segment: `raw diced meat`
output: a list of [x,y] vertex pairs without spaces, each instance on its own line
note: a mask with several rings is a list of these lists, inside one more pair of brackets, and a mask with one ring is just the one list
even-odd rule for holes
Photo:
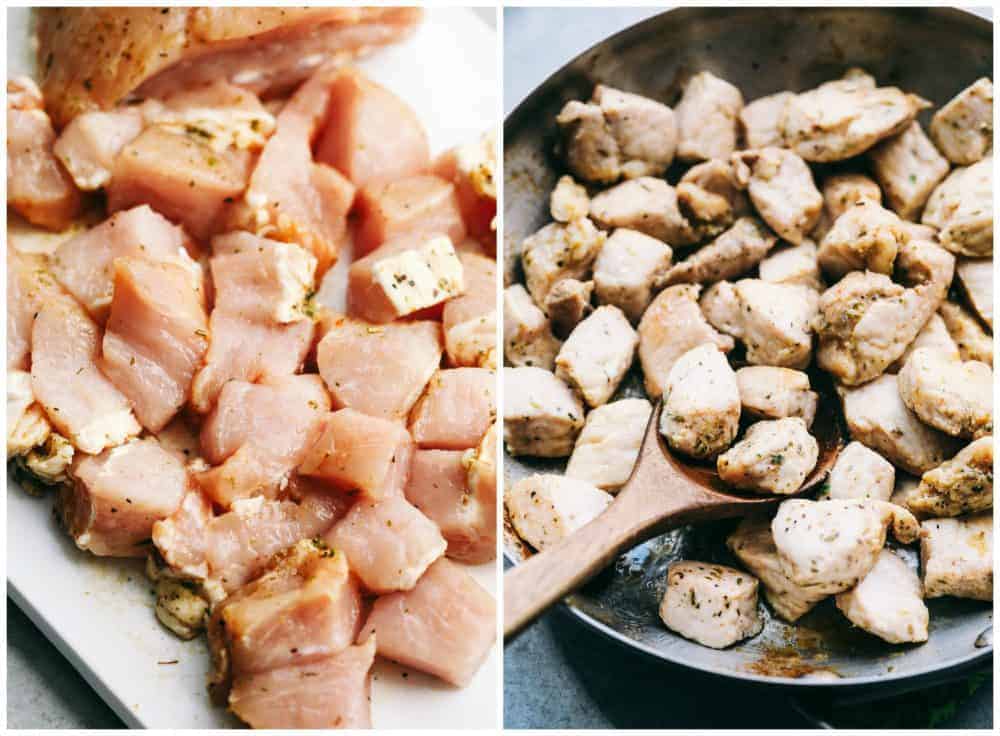
[[211,502],[198,490],[191,490],[184,496],[179,505],[170,515],[155,522],[152,526],[151,537],[157,551],[172,571],[182,578],[204,578],[208,576],[208,529],[213,517]]
[[577,326],[561,348],[556,359],[556,375],[565,380],[580,391],[589,406],[594,407],[606,403],[617,389],[626,372],[632,365],[639,337],[621,310],[614,306],[606,305],[599,308]]
[[510,365],[516,367],[537,367],[550,371],[554,370],[554,361],[561,344],[551,333],[548,321],[543,311],[532,301],[531,297],[523,285],[515,284],[505,289],[503,297],[504,321],[503,332],[505,344],[504,349],[504,359]]
[[464,222],[470,236],[490,253],[496,254],[496,225],[497,203],[496,172],[496,138],[493,132],[487,132],[476,141],[451,149],[438,157],[433,164],[433,170],[436,175],[452,182],[455,186]]
[[758,580],[748,573],[726,566],[690,561],[680,561],[672,564],[668,573],[666,590],[659,609],[659,615],[667,627],[705,646],[722,649],[744,639],[757,635],[764,625],[758,610]]
[[921,525],[921,563],[924,591],[926,598],[946,596],[992,601],[993,597],[993,515],[991,511],[963,518],[926,520]]
[[537,550],[556,544],[600,515],[613,500],[612,495],[583,480],[552,474],[536,474],[523,479],[505,488],[504,501],[511,522],[519,537]]
[[614,231],[601,248],[594,265],[593,279],[598,300],[603,304],[611,304],[620,308],[633,323],[638,322],[652,298],[654,284],[671,267],[672,249],[665,243],[633,230],[621,228]]
[[355,206],[358,224],[354,239],[356,257],[364,256],[382,244],[403,235],[434,234],[447,235],[453,243],[459,243],[465,238],[466,232],[454,185],[450,182],[433,175],[417,175],[359,189]]
[[19,253],[13,247],[8,247],[6,256],[7,276],[7,370],[28,370],[30,362],[31,338],[32,326],[36,315],[47,301],[66,297],[49,271],[47,262],[41,257]]
[[982,159],[993,148],[993,86],[989,78],[983,77],[964,89],[936,112],[931,121],[930,133],[939,150],[953,163],[959,165],[970,165]]
[[645,399],[631,398],[608,403],[588,413],[584,427],[577,439],[566,469],[566,477],[580,479],[613,493],[627,481],[634,466],[652,409],[650,402]]
[[890,462],[858,441],[852,441],[840,451],[829,477],[829,498],[869,498],[888,501],[893,493],[896,475],[895,470]]
[[564,457],[570,455],[576,438],[584,424],[584,409],[581,401],[573,391],[550,371],[534,367],[504,368],[504,437],[508,451],[513,455],[531,455],[541,457]]
[[815,467],[819,452],[818,443],[809,433],[804,421],[798,417],[788,417],[781,419],[760,421],[750,426],[741,440],[718,458],[717,466],[720,479],[733,487],[765,493],[790,494],[797,492]]
[[496,375],[492,370],[477,368],[456,368],[442,370],[432,377],[423,396],[414,408],[410,418],[410,429],[414,440],[422,449],[465,449],[475,446],[496,417],[495,389]]
[[676,110],[678,134],[677,157],[684,161],[696,161],[728,157],[736,148],[738,125],[738,116],[743,106],[743,96],[736,87],[706,71],[696,74],[688,81]]
[[110,112],[93,111],[83,114],[73,119],[60,134],[53,147],[54,153],[65,167],[78,188],[87,191],[100,189],[110,182],[115,159],[123,148],[139,136],[147,123],[141,107],[124,107]]
[[452,366],[481,367],[496,367],[496,263],[491,259],[471,253],[458,253],[462,264],[465,293],[446,302],[442,314],[442,326],[445,336],[445,344],[449,362]]

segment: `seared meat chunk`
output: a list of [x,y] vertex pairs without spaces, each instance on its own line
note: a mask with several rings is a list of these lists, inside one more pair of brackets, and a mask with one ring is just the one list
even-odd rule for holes
[[550,211],[552,218],[558,222],[570,222],[587,216],[590,208],[590,199],[585,187],[579,184],[569,175],[563,175],[558,181],[550,196]]
[[737,370],[736,375],[743,410],[751,416],[766,419],[779,419],[789,417],[798,417],[804,420],[807,427],[812,425],[818,402],[818,395],[810,389],[809,376],[804,372],[785,368],[769,366],[747,366]]
[[941,245],[954,253],[975,257],[991,257],[993,252],[993,230],[992,155],[968,167],[955,169],[940,183],[930,196],[922,215],[921,222],[938,229],[938,239]]
[[690,561],[679,561],[671,564],[667,577],[667,587],[659,609],[660,617],[667,627],[687,638],[709,647],[722,649],[749,637],[756,636],[764,625],[758,610],[758,580],[748,573],[726,566]]
[[841,173],[830,175],[823,180],[821,190],[824,201],[824,207],[820,220],[812,234],[817,241],[821,240],[844,211],[865,199],[882,205],[882,193],[877,183],[867,175],[856,173]]
[[751,269],[762,260],[775,243],[777,239],[760,220],[752,217],[742,217],[710,243],[700,248],[687,258],[671,267],[660,281],[663,286],[681,283],[698,283],[707,284],[736,277]]
[[789,417],[781,419],[760,421],[750,426],[742,439],[716,459],[720,479],[732,487],[764,493],[791,494],[797,491],[814,468],[818,457],[818,443],[809,433],[805,423],[800,417]]
[[819,291],[823,290],[824,286],[819,267],[817,246],[811,239],[804,239],[800,245],[784,245],[771,250],[758,266],[760,279],[764,282],[805,286]]
[[662,178],[642,177],[623,182],[594,196],[591,201],[590,216],[600,226],[605,229],[626,228],[635,230],[665,242],[673,247],[694,244],[702,240],[702,233],[697,230],[681,211],[676,190]]
[[565,476],[546,474],[524,478],[506,488],[504,499],[511,523],[519,536],[537,550],[541,550],[565,538],[600,515],[612,501],[611,495],[586,481]]
[[890,275],[900,246],[909,241],[909,233],[904,229],[898,216],[872,200],[863,200],[848,207],[835,221],[820,243],[818,261],[825,274],[836,280],[852,271],[863,270]]
[[895,469],[890,462],[858,441],[851,441],[840,452],[830,473],[829,482],[829,497],[833,499],[867,498],[888,501],[892,495],[896,476]]
[[578,396],[564,383],[551,372],[537,367],[504,368],[504,437],[508,452],[514,455],[531,455],[541,457],[564,457],[571,454],[575,440],[584,424],[584,407]]
[[932,519],[921,523],[921,567],[923,574],[924,594],[929,598],[948,596],[989,601],[993,600],[993,515],[992,511],[962,518]]
[[781,124],[786,107],[791,99],[795,97],[793,92],[784,91],[756,99],[744,106],[739,115],[744,140],[748,149],[759,149],[767,147],[782,147],[784,143],[783,129]]
[[676,108],[678,134],[677,157],[684,161],[697,161],[728,157],[736,148],[738,128],[738,116],[743,107],[743,97],[738,88],[706,71],[693,75],[687,83],[680,101]]
[[552,331],[559,339],[566,339],[579,323],[592,312],[591,298],[594,288],[594,282],[568,278],[558,281],[547,294],[545,300],[545,310],[549,317]]
[[615,493],[628,479],[634,466],[652,409],[651,403],[647,399],[629,398],[608,403],[589,412],[583,429],[578,437],[566,469],[566,477],[588,481],[597,487]]
[[916,514],[930,518],[950,517],[982,511],[993,507],[993,436],[985,436],[969,444],[951,459],[923,474],[918,489],[907,496],[906,507]]
[[886,196],[890,207],[902,218],[915,221],[931,193],[941,180],[948,174],[949,164],[926,135],[919,122],[915,121],[899,134],[880,143],[870,151],[873,171]]
[[654,285],[670,267],[673,251],[666,243],[634,230],[619,228],[612,233],[603,246],[594,265],[593,279],[598,300],[601,304],[609,304],[619,307],[633,323],[638,322],[652,299]]
[[735,154],[733,160],[737,181],[747,189],[751,200],[762,218],[780,237],[794,244],[800,244],[818,223],[824,199],[816,187],[809,166],[796,153],[780,148],[765,148]]
[[553,371],[555,357],[559,350],[561,344],[552,334],[544,312],[534,303],[523,285],[515,284],[506,288],[503,295],[504,315],[504,354],[505,362],[513,367],[533,366]]
[[955,437],[976,438],[991,434],[993,430],[993,409],[992,405],[993,371],[988,365],[977,361],[955,361],[928,348],[922,348],[913,352],[898,375],[899,391],[904,404],[925,423]]
[[962,91],[936,112],[931,121],[930,134],[938,148],[954,165],[969,165],[975,163],[987,155],[993,148],[993,86],[989,78],[983,77]]
[[836,596],[837,606],[852,623],[887,642],[895,644],[927,641],[928,635],[929,612],[923,601],[923,591],[917,572],[899,556],[887,549],[883,549],[874,566],[854,588]]
[[578,390],[590,407],[600,406],[608,401],[632,364],[638,342],[638,335],[619,308],[608,305],[600,307],[578,325],[563,345],[556,358],[556,374]]
[[992,258],[975,259],[959,257],[956,267],[956,277],[964,292],[967,300],[975,312],[992,330],[993,326],[993,280],[994,262]]
[[926,348],[949,360],[960,361],[961,357],[957,345],[949,333],[944,321],[938,312],[931,316],[900,358],[890,365],[886,372],[898,373],[912,354],[920,348]]
[[939,313],[949,333],[956,344],[962,360],[976,360],[992,366],[993,362],[993,342],[992,338],[972,315],[960,305],[950,301],[946,301],[940,305]]
[[525,274],[525,285],[537,305],[544,308],[546,298],[552,287],[562,279],[571,278],[578,279],[587,276],[607,236],[595,228],[590,219],[582,218],[569,223],[551,223],[524,240],[522,244],[522,262]]

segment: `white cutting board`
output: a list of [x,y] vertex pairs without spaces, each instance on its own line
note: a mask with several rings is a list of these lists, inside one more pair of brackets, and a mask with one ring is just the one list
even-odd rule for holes
[[[7,566],[9,595],[82,674],[128,726],[151,728],[225,728],[239,725],[224,709],[211,706],[204,687],[210,659],[203,639],[184,643],[160,627],[153,614],[151,586],[142,573],[142,562],[102,559],[80,552],[58,528],[52,517],[52,497],[31,498],[8,480],[7,505]],[[497,123],[499,77],[496,62],[496,33],[466,8],[429,9],[424,23],[410,41],[379,52],[359,66],[414,107],[427,129],[434,153],[471,139]],[[499,726],[500,653],[496,645],[469,687],[459,690],[431,677],[382,661],[375,665],[373,687],[373,721],[376,728],[494,728]],[[28,9],[8,9],[8,73],[31,73],[33,52],[28,44]],[[470,568],[477,580],[496,595],[498,575],[494,563]],[[324,286],[339,293],[337,273]]]

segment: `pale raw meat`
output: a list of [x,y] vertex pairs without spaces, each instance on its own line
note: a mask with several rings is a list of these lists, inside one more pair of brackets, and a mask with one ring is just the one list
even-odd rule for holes
[[591,299],[595,284],[591,281],[581,281],[576,279],[566,278],[557,282],[547,294],[544,305],[545,311],[548,316],[552,331],[558,338],[565,340],[583,319],[592,313]]
[[22,254],[9,246],[6,255],[7,279],[7,370],[28,370],[30,365],[31,333],[35,316],[48,301],[66,297],[48,269],[48,265],[44,259],[38,256]]
[[583,429],[578,437],[566,468],[566,477],[584,480],[604,490],[614,493],[627,481],[633,469],[652,409],[650,402],[645,399],[632,398],[611,402],[589,412]]
[[594,407],[606,403],[617,389],[626,372],[632,365],[639,337],[619,308],[608,305],[598,308],[575,328],[560,350],[556,358],[556,375],[565,380],[580,391],[589,406]]
[[673,250],[665,243],[634,230],[619,228],[608,237],[594,263],[593,280],[598,301],[602,304],[609,304],[619,307],[633,324],[639,321],[653,297],[653,286],[670,267]]
[[954,169],[937,187],[931,194],[924,209],[921,220],[923,224],[938,228],[938,240],[942,246],[957,254],[975,257],[991,257],[993,250],[992,171],[993,167],[992,156],[988,157],[968,167]]
[[417,175],[365,187],[359,190],[354,208],[358,221],[354,241],[356,257],[364,256],[383,243],[405,234],[446,234],[454,244],[465,239],[466,229],[453,183],[432,175]]
[[984,363],[976,361],[961,362],[940,355],[926,347],[913,352],[898,374],[898,386],[903,403],[926,424],[955,437],[978,438],[993,433],[993,413],[992,398],[994,381],[992,368]]
[[697,161],[718,158],[727,158],[736,148],[738,128],[738,116],[743,106],[743,96],[735,86],[707,72],[700,72],[692,77],[687,83],[680,101],[675,108],[678,132],[677,157],[684,161]]
[[959,93],[935,113],[930,123],[930,134],[938,148],[954,165],[970,165],[982,159],[993,149],[993,87],[990,78],[982,77]]
[[465,292],[460,296],[450,299],[445,303],[442,314],[442,327],[445,337],[445,347],[449,362],[452,366],[481,367],[495,367],[496,359],[496,263],[492,259],[472,253],[459,253],[459,259],[462,263]]
[[936,518],[957,516],[993,508],[993,436],[985,436],[969,444],[949,460],[923,474],[918,489],[907,496],[906,507],[922,517]]
[[829,497],[834,499],[865,498],[888,501],[893,493],[896,476],[895,470],[890,462],[858,441],[851,441],[840,451],[829,477]]
[[575,440],[584,424],[584,410],[582,402],[571,389],[551,372],[538,367],[505,368],[503,373],[504,397],[504,438],[508,451],[513,455],[529,455],[541,457],[564,457],[571,454]]
[[781,121],[787,104],[795,95],[787,90],[756,99],[744,106],[738,115],[742,128],[744,141],[749,149],[759,149],[767,147],[782,147],[784,142]]
[[682,261],[674,265],[658,283],[663,286],[681,283],[696,283],[707,284],[736,277],[750,270],[764,258],[778,240],[757,218],[745,217],[736,221],[732,227]]
[[818,223],[824,199],[816,187],[809,166],[795,153],[781,148],[766,148],[760,150],[743,152],[734,155],[734,167],[738,182],[747,189],[751,200],[763,221],[783,239],[794,244],[800,244]]
[[818,442],[809,434],[805,421],[798,417],[788,417],[781,419],[760,421],[750,426],[742,439],[717,458],[717,466],[720,479],[732,487],[763,493],[790,494],[797,492],[814,468],[819,454]]
[[875,565],[852,590],[837,594],[836,605],[852,623],[890,643],[919,642],[927,641],[928,635],[929,612],[923,601],[923,591],[917,572],[895,553],[885,549],[880,554]]
[[687,638],[709,647],[723,649],[739,641],[757,635],[764,626],[758,610],[758,580],[752,575],[727,566],[683,560],[672,563],[667,575],[666,590],[659,607],[660,618],[667,627]]
[[921,564],[924,592],[927,598],[946,596],[992,601],[993,597],[993,515],[992,511],[962,518],[928,520],[921,523]]
[[890,207],[901,217],[908,220],[917,220],[921,210],[933,190],[949,171],[949,163],[927,137],[919,123],[915,121],[901,133],[877,145],[869,154],[872,161],[873,171],[881,186]]
[[524,240],[521,247],[522,259],[525,275],[525,286],[538,306],[543,308],[547,294],[557,282],[565,278],[582,278],[588,273],[606,238],[589,219],[584,218],[568,223],[551,223]]
[[533,302],[529,294],[522,284],[515,284],[506,288],[503,295],[504,326],[503,326],[505,363],[515,367],[532,366],[550,371],[554,370],[554,361],[561,344],[551,333],[549,323],[543,311]]
[[612,495],[586,481],[553,474],[535,474],[505,487],[504,501],[510,521],[519,536],[538,551],[557,543],[588,523],[602,513],[613,500]]
[[767,366],[747,366],[736,370],[736,377],[743,409],[750,416],[766,419],[778,419],[788,417],[801,417],[808,427],[812,425],[818,402],[818,395],[810,389],[809,376],[804,372],[786,368]]
[[497,251],[496,242],[497,191],[496,180],[497,156],[497,143],[495,134],[490,130],[474,141],[451,149],[440,155],[433,163],[433,173],[454,183],[465,226],[469,234],[487,253],[495,256]]
[[410,431],[417,445],[425,449],[442,449],[459,450],[475,447],[496,417],[496,404],[495,393],[496,375],[495,371],[479,368],[455,368],[442,370],[430,379],[424,395],[415,406],[410,417]]
[[100,189],[110,182],[115,159],[122,149],[141,133],[147,123],[141,107],[124,107],[108,112],[96,111],[85,113],[73,119],[60,134],[53,147],[54,153],[69,173],[78,188],[87,191]]
[[836,280],[851,271],[864,270],[891,275],[896,256],[901,246],[911,239],[897,215],[871,200],[863,200],[847,208],[835,221],[820,243],[818,261],[825,274]]

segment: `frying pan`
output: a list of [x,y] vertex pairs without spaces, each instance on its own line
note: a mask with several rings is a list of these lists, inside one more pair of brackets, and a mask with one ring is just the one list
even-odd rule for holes
[[[850,66],[862,66],[881,82],[920,94],[939,107],[976,78],[992,75],[992,29],[991,22],[961,11],[938,8],[771,8],[684,8],[660,14],[623,31],[592,47],[544,81],[504,121],[504,231],[505,279],[521,280],[517,265],[519,241],[548,222],[548,194],[564,169],[555,154],[554,117],[568,99],[587,99],[598,81],[675,105],[687,78],[705,69],[739,86],[747,100],[786,89],[798,92],[839,76]],[[787,686],[835,688],[845,698],[878,692],[899,691],[947,679],[984,663],[992,654],[992,605],[984,602],[945,598],[928,600],[931,617],[929,641],[922,645],[890,645],[850,625],[829,599],[791,626],[765,612],[766,624],[761,635],[722,651],[709,649],[677,636],[664,627],[656,614],[670,563],[684,558],[736,564],[723,545],[732,521],[674,530],[626,553],[591,583],[565,600],[568,610],[584,624],[639,653],[710,674],[752,682]],[[563,472],[566,462],[505,456],[505,485],[536,472]],[[505,523],[505,556],[513,565],[531,553]],[[637,368],[632,370],[615,398],[643,395]],[[900,553],[916,566],[915,551],[903,548]]]

